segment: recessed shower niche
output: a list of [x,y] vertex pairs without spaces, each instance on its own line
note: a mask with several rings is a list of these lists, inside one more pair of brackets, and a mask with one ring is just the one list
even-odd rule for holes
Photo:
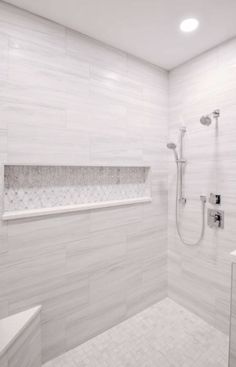
[[6,165],[4,168],[4,210],[2,219],[6,220],[61,213],[99,208],[113,206],[132,204],[151,201],[150,182],[150,167],[117,167],[95,166],[41,166],[19,165]]

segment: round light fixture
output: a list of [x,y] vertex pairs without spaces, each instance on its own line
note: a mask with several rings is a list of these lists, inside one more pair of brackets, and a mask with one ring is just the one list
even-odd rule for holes
[[190,18],[183,20],[180,25],[180,27],[181,31],[186,32],[191,32],[197,29],[199,25],[199,21],[197,19],[193,18]]

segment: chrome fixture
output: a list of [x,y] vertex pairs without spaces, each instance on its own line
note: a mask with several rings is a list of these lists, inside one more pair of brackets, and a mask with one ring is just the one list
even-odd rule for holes
[[210,193],[209,202],[210,203],[213,205],[220,205],[221,203],[221,195],[212,193]]
[[167,143],[167,148],[172,149],[176,150],[174,149],[176,149],[176,144],[172,142],[168,142],[170,143]]
[[170,143],[167,143],[167,148],[173,150],[174,156],[175,154],[175,160],[177,164],[178,161],[178,155],[176,149],[176,144],[172,142],[168,142]]
[[184,197],[183,196],[183,171],[184,167],[183,166],[186,162],[185,158],[184,160],[183,157],[183,139],[186,132],[186,127],[184,126],[183,125],[180,129],[180,150],[179,155],[180,153],[179,164],[179,202],[183,204],[186,204],[187,199]]
[[208,226],[211,228],[224,228],[224,213],[222,210],[208,209],[208,216],[207,214],[208,222]]
[[182,158],[179,159],[178,154],[176,150],[176,144],[172,142],[167,143],[167,148],[173,150],[174,156],[175,156],[175,160],[177,164],[180,163],[187,163],[185,162],[187,161]]
[[197,245],[202,241],[205,231],[205,212],[206,200],[207,202],[206,196],[200,196],[201,208],[201,216],[202,220],[201,225],[201,231],[199,237],[195,242],[191,243],[185,241],[182,235],[180,227],[180,220],[179,215],[180,205],[185,205],[187,200],[183,195],[183,177],[184,165],[186,164],[186,160],[183,157],[183,142],[184,136],[186,132],[186,127],[182,126],[180,129],[180,137],[179,142],[180,140],[179,156],[176,150],[176,144],[171,142],[167,144],[168,149],[172,149],[175,155],[175,159],[177,170],[176,194],[175,207],[175,215],[176,227],[179,237],[184,244],[189,246],[193,246]]
[[206,115],[203,115],[200,119],[200,123],[203,125],[207,126],[211,125],[212,121],[212,118],[214,118],[217,124],[218,122],[218,120],[220,116],[220,111],[221,110],[217,109],[215,110],[211,113]]

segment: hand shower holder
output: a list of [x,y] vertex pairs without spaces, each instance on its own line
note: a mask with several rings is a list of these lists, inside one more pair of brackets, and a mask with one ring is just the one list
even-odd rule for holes
[[178,163],[184,164],[187,163],[187,160],[183,159],[178,159],[177,162]]

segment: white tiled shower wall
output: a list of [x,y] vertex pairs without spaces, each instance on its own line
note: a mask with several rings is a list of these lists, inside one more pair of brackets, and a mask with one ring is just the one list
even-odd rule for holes
[[[185,190],[188,201],[185,209],[184,234],[189,240],[194,240],[200,225],[200,210],[199,195],[215,191],[222,194],[222,207],[226,214],[224,231],[214,231],[207,228],[204,241],[200,247],[192,248],[185,247],[177,240],[174,219],[174,202],[176,173],[172,155],[166,148],[168,119],[168,73],[61,26],[0,2],[0,94],[1,108],[0,131],[0,164],[71,165],[86,165],[151,166],[153,203],[29,220],[22,220],[1,224],[0,245],[0,315],[3,317],[38,304],[43,304],[43,356],[46,361],[115,324],[167,295],[167,159],[169,155],[169,215],[168,226],[169,248],[169,295],[224,331],[228,331],[230,275],[230,261],[228,253],[235,248],[234,238],[236,234],[235,218],[236,112],[236,41],[232,40],[172,71],[169,77],[169,139],[176,139],[181,122],[187,126],[185,154],[188,161],[185,178]],[[222,109],[218,132],[213,126],[205,127],[200,125],[198,118],[216,108]],[[3,179],[3,167],[1,173],[1,191]]]
[[[185,173],[185,194],[187,198],[187,203],[183,214],[184,220],[183,231],[185,239],[193,242],[199,236],[201,219],[199,195],[205,195],[209,196],[210,192],[222,194],[222,204],[219,208],[225,211],[225,230],[212,230],[207,225],[205,237],[200,247],[187,247],[182,245],[176,235],[174,211],[176,168],[170,155],[168,196],[169,200],[168,240],[169,252],[169,296],[193,311],[218,328],[228,333],[229,323],[230,293],[231,259],[229,255],[236,245],[236,142],[236,39],[233,39],[177,68],[170,73],[170,81],[169,140],[178,140],[178,128],[183,124],[188,128],[184,141],[184,154],[187,161]],[[209,113],[219,108],[221,114],[217,130],[214,123],[208,127],[201,125],[199,120],[202,115]],[[207,207],[212,207],[208,202]]]
[[64,27],[0,2],[0,103],[1,107],[0,128],[1,192],[3,188],[3,164],[68,165],[151,166],[152,184],[152,203],[55,216],[48,218],[19,220],[1,224],[0,241],[0,318],[42,303],[43,360],[47,360],[73,347],[166,296],[167,291],[167,153],[165,145],[167,138],[168,74],[164,71],[111,48]]

